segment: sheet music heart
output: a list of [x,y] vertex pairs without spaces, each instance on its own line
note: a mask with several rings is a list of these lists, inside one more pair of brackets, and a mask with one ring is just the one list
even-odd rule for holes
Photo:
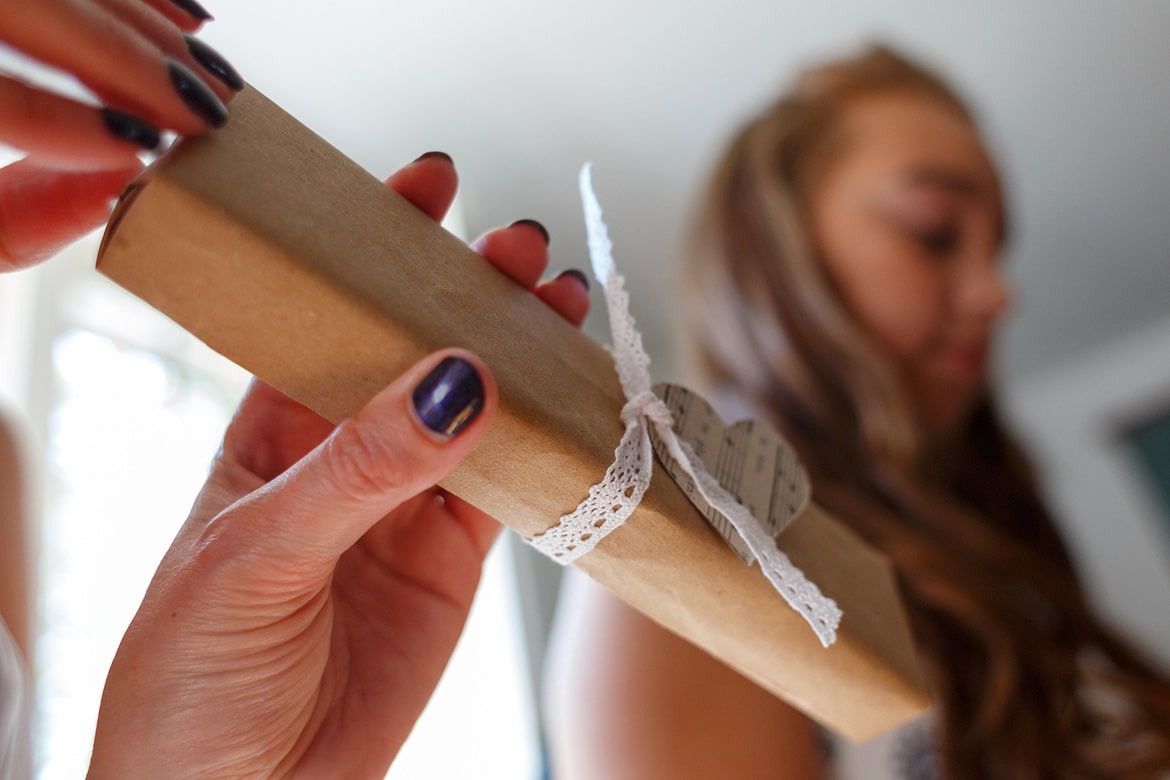
[[[674,419],[672,427],[678,437],[689,445],[701,459],[709,474],[758,520],[761,526],[775,539],[806,506],[810,499],[809,479],[798,455],[771,426],[753,419],[741,420],[728,427],[707,401],[686,387],[660,382],[652,390],[669,407]],[[655,454],[666,470],[691,501],[746,563],[754,558],[746,543],[723,512],[706,501],[690,476],[671,455],[657,430],[651,426],[650,435]]]

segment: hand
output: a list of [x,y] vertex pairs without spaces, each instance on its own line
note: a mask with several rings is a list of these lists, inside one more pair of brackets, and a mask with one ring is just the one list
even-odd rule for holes
[[[254,382],[226,433],[223,448],[189,518],[162,563],[112,665],[99,716],[90,777],[382,777],[428,699],[462,630],[485,556],[499,528],[495,521],[460,499],[433,486],[473,448],[496,408],[496,390],[486,367],[468,353],[446,350],[421,361],[338,428],[264,384]],[[579,322],[589,305],[585,286],[570,273],[536,286],[549,257],[542,227],[525,221],[487,234],[472,244],[494,264],[535,292],[571,321]],[[465,359],[482,384],[479,413],[461,432],[448,440],[426,429],[412,406],[412,391],[445,357]],[[396,174],[388,183],[429,215],[439,219],[453,198],[456,172],[444,155],[427,155]]]
[[0,40],[40,61],[71,74],[94,93],[104,106],[95,108],[0,75],[0,141],[26,153],[26,158],[0,170],[0,271],[18,269],[44,260],[78,237],[100,225],[109,216],[110,202],[142,167],[137,153],[159,146],[161,129],[192,136],[223,124],[227,118],[226,102],[244,83],[222,56],[191,35],[209,15],[195,2],[181,0],[0,0]]

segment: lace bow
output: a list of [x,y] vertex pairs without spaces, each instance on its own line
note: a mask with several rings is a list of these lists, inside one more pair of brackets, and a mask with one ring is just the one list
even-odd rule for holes
[[673,458],[691,478],[705,501],[724,515],[747,544],[751,559],[759,563],[762,571],[785,601],[805,619],[826,648],[834,642],[842,612],[833,600],[822,594],[776,545],[757,519],[712,477],[693,448],[675,435],[671,410],[652,392],[648,358],[629,308],[629,298],[622,275],[616,272],[608,233],[591,182],[591,167],[586,163],[579,176],[593,273],[604,289],[614,343],[611,350],[627,402],[620,413],[626,429],[615,451],[615,459],[601,482],[590,488],[588,496],[572,513],[562,516],[559,523],[528,542],[559,563],[568,564],[591,551],[604,537],[623,524],[635,510],[649,486],[653,470],[653,452],[650,434],[651,425]]

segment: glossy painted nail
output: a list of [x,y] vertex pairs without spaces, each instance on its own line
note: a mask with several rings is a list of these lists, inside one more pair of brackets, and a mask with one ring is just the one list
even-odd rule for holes
[[192,35],[184,33],[184,37],[189,51],[196,60],[209,72],[234,91],[240,91],[244,86],[244,80],[225,58],[203,41]]
[[204,82],[186,66],[170,58],[165,58],[172,83],[179,95],[189,108],[214,127],[221,127],[227,122],[228,114],[226,107]]
[[444,359],[421,381],[412,394],[412,403],[416,414],[426,427],[438,434],[448,438],[454,437],[475,419],[483,408],[485,396],[483,383],[474,366],[462,358],[451,356]]
[[575,278],[579,281],[587,292],[590,288],[590,284],[586,275],[580,270],[574,268],[572,269],[568,269],[560,273],[556,278],[559,279],[567,276]]
[[538,221],[531,219],[521,219],[512,223],[509,227],[513,227],[519,225],[525,225],[533,228],[540,232],[544,240],[544,243],[548,246],[551,240],[550,235],[546,228]]
[[208,21],[213,20],[213,16],[199,3],[194,0],[171,0],[174,4],[193,17],[202,21]]
[[121,139],[132,143],[144,149],[152,150],[158,147],[160,140],[160,134],[158,129],[152,125],[130,114],[110,108],[103,108],[101,112],[105,126],[112,134]]
[[431,158],[439,158],[444,159],[449,163],[454,164],[451,156],[444,152],[438,151],[429,151],[419,156],[412,162],[416,163]]

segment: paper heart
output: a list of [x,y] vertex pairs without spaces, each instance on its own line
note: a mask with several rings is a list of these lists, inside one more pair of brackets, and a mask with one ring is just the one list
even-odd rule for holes
[[[707,401],[687,388],[667,383],[654,384],[653,391],[670,410],[674,418],[673,428],[677,436],[691,446],[711,475],[742,505],[749,510],[773,539],[807,506],[810,498],[809,479],[798,455],[770,425],[754,420],[741,420],[728,427]],[[723,513],[709,505],[697,489],[693,480],[670,454],[652,425],[650,435],[655,453],[667,472],[704,516],[745,562],[750,562],[753,557],[746,544]]]

